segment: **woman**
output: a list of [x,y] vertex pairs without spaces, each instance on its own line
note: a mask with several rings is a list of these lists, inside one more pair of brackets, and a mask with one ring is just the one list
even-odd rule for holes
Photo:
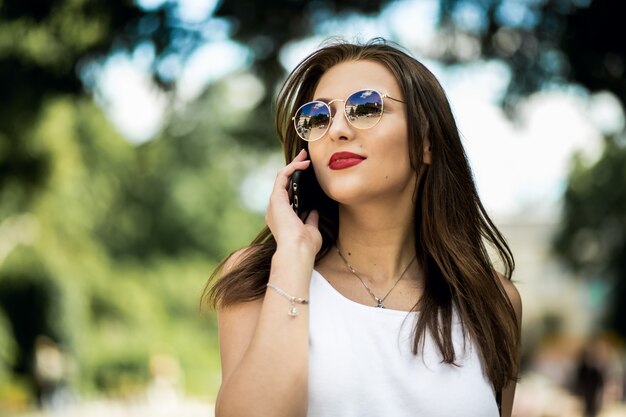
[[[221,277],[207,293],[210,302],[217,307],[222,367],[222,383],[216,405],[216,416],[397,416],[497,416],[500,393],[503,416],[510,417],[518,368],[521,300],[510,279],[514,265],[512,254],[480,203],[452,113],[442,88],[432,74],[414,58],[387,44],[376,41],[363,45],[341,43],[328,45],[310,55],[290,74],[278,97],[276,123],[288,164],[278,172],[267,211],[267,227],[248,247],[232,254],[213,275]],[[287,189],[291,175],[312,165],[320,190],[302,189],[316,204],[303,223],[291,208]],[[506,278],[494,270],[485,245],[493,247],[504,265]]]

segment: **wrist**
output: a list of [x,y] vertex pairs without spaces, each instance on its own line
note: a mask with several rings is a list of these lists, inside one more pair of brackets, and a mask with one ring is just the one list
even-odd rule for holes
[[316,255],[316,250],[306,243],[290,242],[288,243],[282,243],[277,245],[277,248],[272,258],[272,262],[276,261],[280,262],[284,261],[290,263],[301,263],[311,265],[314,263]]
[[284,277],[294,277],[290,279],[300,276],[309,278],[312,271],[315,260],[315,254],[310,250],[305,247],[293,246],[288,247],[278,247],[272,258],[271,269],[273,275]]

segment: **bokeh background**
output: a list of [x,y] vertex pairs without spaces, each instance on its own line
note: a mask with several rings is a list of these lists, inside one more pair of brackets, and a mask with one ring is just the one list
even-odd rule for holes
[[624,338],[626,334],[626,136],[624,113],[626,98],[626,4],[618,0],[408,0],[404,1],[202,0],[0,0],[0,415],[210,416],[221,377],[215,313],[201,310],[201,294],[212,269],[226,254],[250,241],[263,225],[263,214],[275,173],[282,163],[273,123],[273,100],[278,86],[297,62],[331,36],[360,42],[379,36],[401,44],[436,74],[448,92],[484,203],[511,244],[518,264],[514,277],[524,301],[522,373],[514,409],[515,416],[623,416],[624,412]]

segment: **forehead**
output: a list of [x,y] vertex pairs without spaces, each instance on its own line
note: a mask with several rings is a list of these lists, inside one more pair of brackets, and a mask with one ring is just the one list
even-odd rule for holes
[[391,96],[401,98],[403,95],[397,82],[394,76],[386,67],[379,63],[371,61],[363,61],[350,61],[338,64],[332,67],[325,72],[321,78],[314,93],[315,98],[325,97],[326,98],[344,98],[351,93],[361,89],[374,89]]

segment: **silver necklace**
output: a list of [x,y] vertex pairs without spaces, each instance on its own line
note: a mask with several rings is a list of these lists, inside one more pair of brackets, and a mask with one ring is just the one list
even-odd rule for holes
[[372,296],[376,303],[376,307],[381,308],[386,308],[383,304],[384,301],[404,276],[413,262],[417,258],[414,256],[405,269],[399,277],[395,282],[389,291],[381,298],[377,297],[369,287],[364,281],[358,274],[357,272],[350,264],[341,252],[338,246],[339,245],[335,245],[338,254],[350,272],[357,277],[362,284],[371,296]]

